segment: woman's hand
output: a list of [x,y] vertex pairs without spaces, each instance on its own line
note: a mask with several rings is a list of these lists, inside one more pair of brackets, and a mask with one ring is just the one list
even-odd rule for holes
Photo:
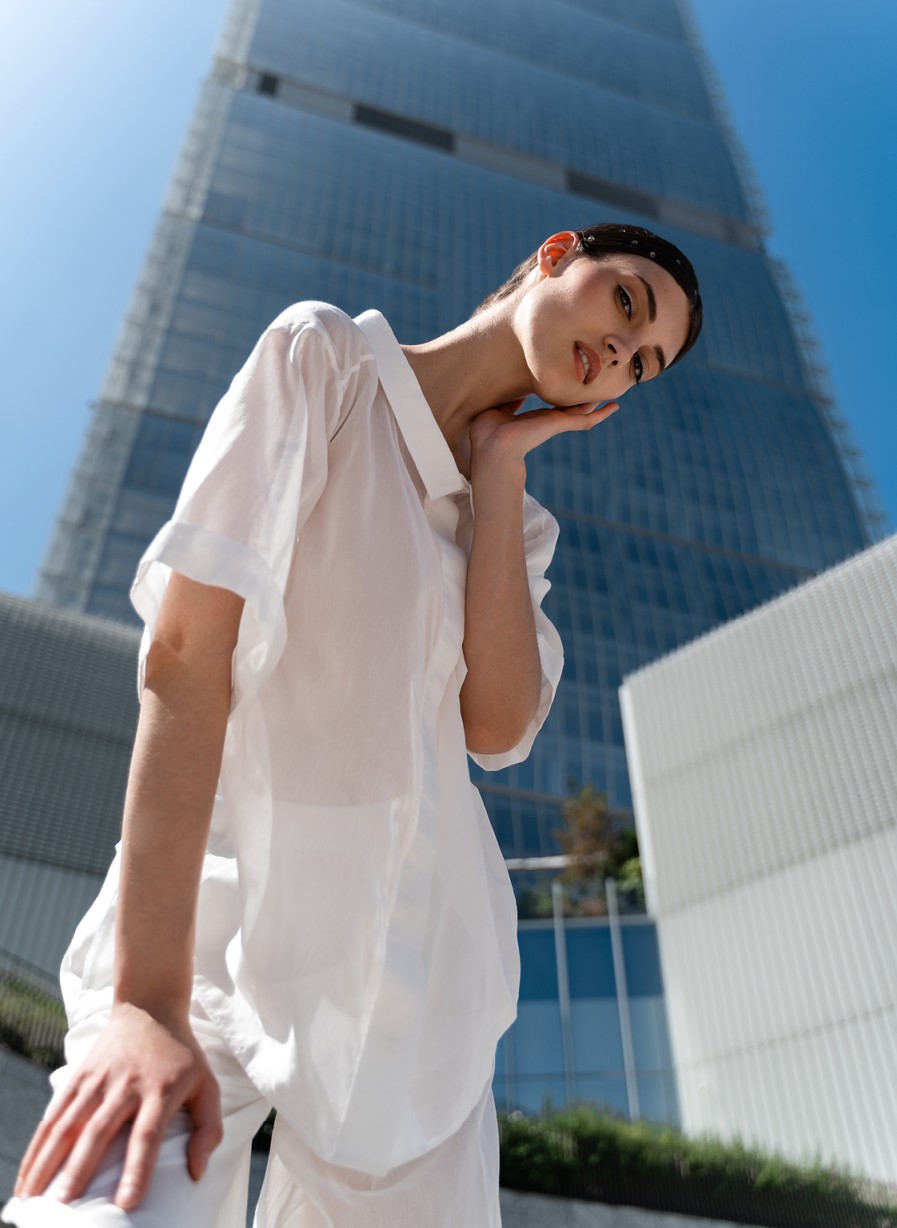
[[144,1010],[126,1003],[114,1006],[108,1025],[63,1092],[55,1097],[33,1138],[20,1167],[14,1195],[22,1198],[41,1194],[61,1169],[61,1180],[53,1194],[67,1202],[83,1194],[117,1132],[128,1123],[133,1123],[115,1201],[124,1210],[134,1210],[145,1196],[167,1126],[179,1108],[187,1109],[194,1122],[187,1149],[187,1167],[197,1182],[203,1174],[210,1154],[223,1138],[219,1088],[207,1060],[187,1024],[165,1025]]
[[619,407],[619,403],[613,400],[599,407],[590,402],[567,407],[538,409],[522,414],[517,412],[523,404],[522,398],[482,412],[471,423],[470,430],[471,466],[475,465],[478,454],[497,448],[520,460],[529,452],[556,435],[567,432],[589,430],[611,416]]

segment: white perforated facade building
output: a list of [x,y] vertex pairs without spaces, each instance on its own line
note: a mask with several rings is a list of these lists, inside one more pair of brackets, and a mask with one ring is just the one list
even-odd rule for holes
[[897,1180],[897,539],[892,538],[631,676],[620,689],[626,742],[649,907],[656,917],[683,1125],[690,1134],[708,1131],[760,1141],[796,1158],[819,1154],[879,1180]]

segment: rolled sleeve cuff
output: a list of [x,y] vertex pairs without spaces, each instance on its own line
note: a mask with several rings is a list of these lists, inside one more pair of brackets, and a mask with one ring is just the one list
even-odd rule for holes
[[282,595],[270,567],[263,557],[250,547],[204,527],[173,521],[163,526],[143,555],[130,591],[131,602],[145,626],[139,657],[138,694],[142,695],[145,679],[145,662],[171,572],[176,571],[197,582],[230,590],[245,599],[233,664],[233,706],[259,689],[280,657],[286,638],[286,625]]
[[537,643],[542,670],[542,679],[539,704],[536,714],[530,722],[521,740],[513,747],[507,751],[495,754],[483,754],[468,752],[475,763],[486,771],[498,771],[525,760],[529,754],[536,736],[548,715],[553,701],[563,668],[563,647],[557,631],[544,613],[537,609],[536,614]]

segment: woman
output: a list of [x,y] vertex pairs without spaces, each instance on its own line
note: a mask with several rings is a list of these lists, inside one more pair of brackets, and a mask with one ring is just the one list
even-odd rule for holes
[[[279,1114],[257,1222],[263,1225],[489,1228],[498,1223],[496,1115],[490,1089],[495,1045],[514,1017],[519,975],[513,894],[465,757],[495,769],[524,758],[549,708],[563,659],[557,634],[540,609],[558,526],[524,491],[526,453],[559,433],[591,429],[610,416],[629,387],[658,375],[694,345],[702,320],[694,270],[679,250],[641,228],[608,225],[553,235],[461,327],[424,345],[400,347],[378,312],[352,320],[324,304],[298,304],[269,327],[216,411],[188,473],[176,510],[142,559],[131,595],[146,624],[140,667],[141,707],[118,854],[98,899],[78,929],[62,969],[71,1030],[53,1101],[26,1155],[5,1221],[18,1224],[242,1225],[250,1139],[273,1104]],[[530,393],[559,408],[515,415]]]

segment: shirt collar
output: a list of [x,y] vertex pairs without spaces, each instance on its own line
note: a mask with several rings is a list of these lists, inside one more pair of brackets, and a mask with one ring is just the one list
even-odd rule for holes
[[414,373],[384,316],[378,311],[370,310],[357,317],[355,322],[364,333],[377,362],[379,378],[405,442],[431,500],[469,488],[468,480],[460,473],[450,448],[424,396]]

